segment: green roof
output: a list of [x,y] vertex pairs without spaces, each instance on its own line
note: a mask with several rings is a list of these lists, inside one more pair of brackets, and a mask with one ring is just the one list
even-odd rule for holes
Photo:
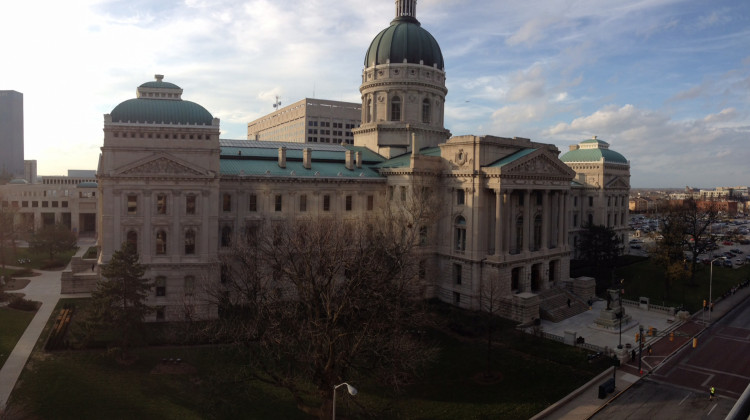
[[597,149],[579,149],[570,151],[561,156],[560,160],[567,163],[572,162],[600,162],[603,158],[605,162],[627,164],[628,162],[624,156],[617,152],[607,149],[595,148]]
[[515,161],[536,151],[538,149],[530,148],[522,149],[510,155],[500,159],[486,166],[488,167],[501,167],[505,165]]
[[[411,153],[406,153],[384,161],[376,165],[377,168],[406,168],[410,166],[411,157]],[[439,147],[432,147],[428,148],[424,148],[419,150],[419,155],[428,156],[441,156],[440,149]]]
[[419,64],[421,60],[426,67],[436,65],[438,69],[444,69],[444,62],[441,50],[436,40],[427,30],[423,29],[416,18],[405,16],[394,19],[388,27],[375,36],[365,56],[364,64],[366,68],[374,64],[401,63],[405,60],[409,63]]
[[[213,116],[202,106],[190,101],[137,98],[128,100],[121,103],[114,108],[111,113],[112,122],[137,122],[142,123],[208,125],[212,125],[213,121]],[[147,82],[150,83],[159,83],[166,84],[165,82]]]
[[169,82],[157,81],[151,81],[142,84],[138,87],[151,88],[176,89],[181,89],[180,87],[174,84]]

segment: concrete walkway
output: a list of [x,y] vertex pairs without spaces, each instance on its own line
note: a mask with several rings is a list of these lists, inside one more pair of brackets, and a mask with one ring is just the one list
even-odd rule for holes
[[[40,276],[30,277],[28,285],[23,289],[12,291],[25,294],[25,299],[41,302],[41,306],[14,348],[0,371],[0,418],[4,411],[9,397],[21,373],[25,366],[32,351],[60,298],[65,296],[61,295],[61,271],[34,271]],[[93,239],[87,238],[78,242],[79,249],[75,256],[82,256],[93,243]],[[82,295],[73,295],[69,297],[82,297]]]

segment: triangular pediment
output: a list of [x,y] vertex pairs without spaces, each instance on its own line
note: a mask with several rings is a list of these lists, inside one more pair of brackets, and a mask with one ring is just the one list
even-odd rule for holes
[[630,187],[629,183],[624,179],[623,178],[618,176],[609,181],[606,185],[605,188],[610,189],[629,189]]
[[571,179],[575,177],[575,172],[561,161],[549,155],[542,150],[538,150],[533,153],[527,155],[506,164],[501,167],[501,175],[527,176],[557,178],[562,177]]
[[115,171],[116,175],[133,176],[160,176],[183,177],[203,177],[209,175],[209,172],[190,163],[182,161],[172,156],[164,154],[157,154],[124,166]]

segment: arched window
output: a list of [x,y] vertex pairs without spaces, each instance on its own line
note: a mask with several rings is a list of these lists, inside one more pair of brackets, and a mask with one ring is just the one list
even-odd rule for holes
[[372,98],[368,98],[367,100],[366,111],[366,119],[365,121],[369,123],[372,122],[373,116],[373,103]]
[[138,251],[138,235],[136,231],[132,230],[131,230],[127,232],[126,237],[126,241],[128,245],[133,247],[134,252],[137,253]]
[[398,96],[394,96],[391,100],[391,121],[401,121],[401,98]]
[[533,229],[534,234],[533,238],[534,242],[533,246],[533,250],[538,250],[541,248],[542,236],[542,219],[541,215],[537,215],[534,220],[534,224]]
[[431,118],[431,111],[430,100],[426,98],[425,98],[422,103],[422,122],[425,123],[430,123]]
[[455,239],[454,237],[455,245],[455,250],[460,251],[465,251],[466,247],[466,222],[464,217],[458,216],[455,220]]
[[191,255],[195,254],[195,239],[196,235],[194,229],[188,229],[185,233],[184,250],[186,255]]
[[231,239],[232,231],[230,226],[224,226],[221,231],[221,246],[223,247],[227,247],[231,245]]
[[167,233],[163,230],[159,230],[156,234],[156,248],[155,250],[157,255],[162,255],[166,254],[167,244]]

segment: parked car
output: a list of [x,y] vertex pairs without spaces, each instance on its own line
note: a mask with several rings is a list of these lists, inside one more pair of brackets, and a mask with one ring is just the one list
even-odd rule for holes
[[637,244],[631,244],[630,247],[632,249],[640,249],[642,248],[641,245]]
[[734,264],[738,266],[744,265],[745,261],[745,260],[739,258],[735,260]]
[[726,267],[733,267],[733,264],[731,260],[730,259],[726,259],[725,261],[724,259],[723,265]]
[[724,240],[723,245],[729,246],[733,245],[733,243],[729,241],[725,241]]

